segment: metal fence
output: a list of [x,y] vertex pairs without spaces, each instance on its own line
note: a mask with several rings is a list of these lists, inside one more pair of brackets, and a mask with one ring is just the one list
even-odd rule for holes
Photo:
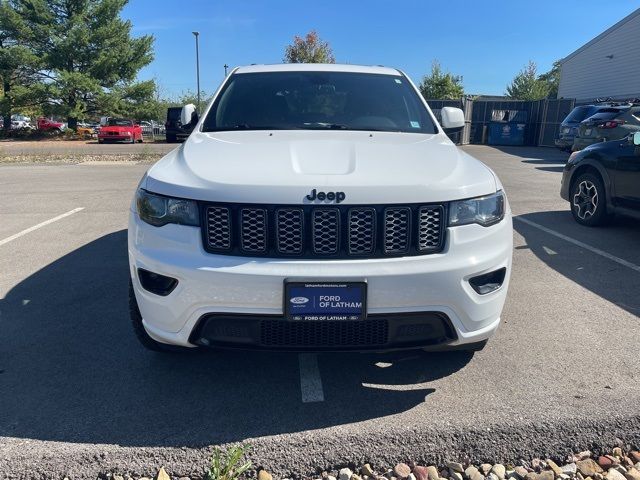
[[511,121],[525,124],[524,144],[530,146],[553,146],[561,122],[568,115],[575,105],[575,99],[546,99],[535,101],[501,100],[473,100],[469,98],[464,98],[460,100],[426,100],[440,122],[440,112],[443,107],[448,106],[462,108],[465,114],[465,126],[462,132],[450,135],[452,141],[458,144],[488,144],[489,125],[493,122]]

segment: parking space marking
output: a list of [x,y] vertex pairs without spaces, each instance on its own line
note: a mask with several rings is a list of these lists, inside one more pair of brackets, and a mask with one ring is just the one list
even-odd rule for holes
[[640,266],[637,265],[615,256],[608,253],[595,247],[593,247],[580,241],[567,236],[554,230],[548,228],[530,220],[515,216],[514,219],[522,222],[556,237],[564,240],[582,248],[583,248],[612,261],[640,273]]
[[1,246],[23,236],[36,230],[81,211],[85,208],[83,207],[79,207],[70,211],[40,223],[15,234],[0,241],[0,246]]
[[300,380],[302,399],[302,403],[323,402],[324,400],[324,396],[321,378],[316,354],[299,354],[298,358],[299,360]]

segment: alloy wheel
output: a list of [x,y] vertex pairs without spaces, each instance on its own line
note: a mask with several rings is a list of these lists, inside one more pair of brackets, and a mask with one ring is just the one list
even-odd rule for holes
[[590,217],[596,212],[598,205],[598,192],[596,186],[588,180],[581,181],[573,198],[573,205],[579,218],[585,220]]

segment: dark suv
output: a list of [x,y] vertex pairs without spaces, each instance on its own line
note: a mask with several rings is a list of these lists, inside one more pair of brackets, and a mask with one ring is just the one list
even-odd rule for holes
[[625,104],[602,108],[587,118],[580,122],[574,141],[572,149],[575,151],[580,150],[594,143],[623,139],[640,130],[640,104]]
[[167,119],[165,124],[166,138],[167,143],[174,143],[180,140],[185,140],[190,135],[193,128],[193,124],[183,125],[180,120],[181,116],[182,107],[171,107],[167,109]]
[[574,219],[580,224],[591,226],[603,224],[613,214],[617,213],[640,218],[640,131],[623,139],[598,143],[590,146],[581,151],[572,153],[564,169],[561,186],[561,197],[569,202]]

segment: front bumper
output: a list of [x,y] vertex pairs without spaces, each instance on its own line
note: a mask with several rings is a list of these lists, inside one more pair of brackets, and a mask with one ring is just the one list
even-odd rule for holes
[[[490,227],[468,225],[449,229],[443,253],[411,257],[346,260],[306,260],[255,258],[211,254],[204,251],[199,228],[174,225],[154,227],[142,222],[136,212],[130,212],[128,247],[131,276],[144,327],[150,336],[160,342],[184,346],[203,344],[249,348],[269,348],[292,347],[286,341],[274,342],[264,341],[264,329],[285,337],[297,328],[307,337],[325,336],[329,339],[324,344],[299,342],[291,350],[381,350],[475,343],[488,339],[498,327],[508,287],[512,254],[512,225],[510,213],[499,223]],[[368,318],[365,322],[378,322],[377,326],[364,323],[357,325],[295,325],[283,319],[283,286],[285,280],[322,281],[367,281]],[[179,283],[168,296],[158,296],[142,288],[138,276],[138,268],[176,278]],[[507,272],[501,288],[486,295],[478,295],[468,282],[469,278],[505,267]],[[351,327],[356,337],[369,328],[387,328],[386,341],[356,342],[335,340]]]
[[125,141],[123,140],[131,141],[131,140],[133,136],[131,135],[98,135],[98,139],[105,141]]

